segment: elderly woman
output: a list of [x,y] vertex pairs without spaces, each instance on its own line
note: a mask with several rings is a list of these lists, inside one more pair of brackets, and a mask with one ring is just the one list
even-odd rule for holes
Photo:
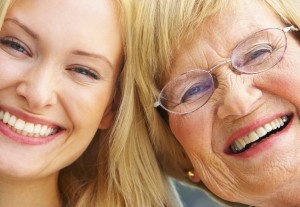
[[136,40],[131,49],[133,54],[129,58],[131,74],[135,79],[137,92],[142,110],[136,105],[135,114],[144,115],[149,127],[149,136],[162,170],[169,175],[181,180],[189,181],[226,201],[255,206],[297,206],[300,202],[300,148],[299,135],[300,131],[299,118],[300,100],[297,94],[300,88],[299,79],[300,53],[298,28],[300,24],[300,4],[296,1],[270,0],[236,1],[219,0],[215,1],[175,1],[144,1],[139,3],[132,39]]

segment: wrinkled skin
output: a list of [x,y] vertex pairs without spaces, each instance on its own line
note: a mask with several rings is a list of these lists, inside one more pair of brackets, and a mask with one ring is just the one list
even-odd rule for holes
[[[300,129],[299,120],[300,98],[298,94],[300,89],[300,61],[299,57],[300,51],[299,43],[294,34],[288,32],[287,37],[288,45],[283,59],[273,68],[265,72],[253,75],[237,74],[232,71],[228,63],[212,72],[218,79],[218,86],[205,106],[190,114],[184,115],[176,115],[169,113],[170,128],[189,156],[197,175],[212,192],[226,200],[257,206],[297,206],[300,202],[299,190],[300,186],[300,144],[299,139]],[[176,53],[172,67],[172,72],[170,79],[186,71],[199,68],[207,70],[219,62],[230,58],[232,50],[242,39],[255,32],[267,28],[282,28],[286,27],[272,11],[258,1],[244,1],[233,11],[228,11],[219,19],[215,18],[207,22],[205,26],[200,28],[194,40],[190,43],[185,44]],[[292,119],[289,125],[281,132],[274,135],[243,153],[233,155],[228,152],[229,139],[245,135],[254,129],[276,118],[291,113]]]

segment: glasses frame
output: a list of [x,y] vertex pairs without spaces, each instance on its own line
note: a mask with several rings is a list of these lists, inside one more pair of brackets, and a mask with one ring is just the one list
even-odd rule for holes
[[[217,68],[232,61],[232,59],[228,59],[218,63],[214,66],[208,70],[198,69],[191,70],[178,75],[168,82],[159,93],[157,100],[153,105],[156,108],[160,106],[161,107],[168,112],[174,114],[180,115],[189,114],[197,110],[206,104],[208,100],[209,100],[213,93],[212,91],[212,93],[202,105],[200,103],[199,107],[196,107],[196,108],[186,112],[176,112],[169,109],[164,106],[160,101],[164,90],[172,80],[176,79],[181,76],[194,71],[199,70],[207,72],[211,77],[213,82],[213,86],[214,86],[214,78],[212,74],[213,71]],[[265,30],[276,29],[283,31],[285,38],[285,47],[282,56],[274,65],[269,68],[265,69],[261,71],[253,72],[248,72],[240,70],[233,65],[232,66],[232,71],[233,69],[241,74],[255,74],[263,72],[270,69],[279,63],[283,57],[287,47],[287,39],[286,34],[290,31],[299,31],[299,29],[292,25],[282,29],[274,28],[269,28],[261,30],[258,31],[250,35],[240,42],[238,43],[236,47],[245,42],[248,38],[257,33]],[[215,89],[213,87],[213,92]]]

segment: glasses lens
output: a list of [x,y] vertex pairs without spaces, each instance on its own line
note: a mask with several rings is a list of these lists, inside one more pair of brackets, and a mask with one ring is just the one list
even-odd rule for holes
[[204,105],[208,100],[212,94],[213,90],[213,79],[210,73],[204,70],[192,70],[180,75],[173,79],[165,86],[161,92],[159,99],[161,104],[163,108],[170,112],[178,114],[183,114],[192,112]]
[[257,73],[262,72],[271,68],[277,64],[282,58],[286,48],[286,37],[283,31],[279,29],[268,29],[262,30],[253,34],[237,45],[233,52],[232,57],[232,64],[234,68],[243,73]]

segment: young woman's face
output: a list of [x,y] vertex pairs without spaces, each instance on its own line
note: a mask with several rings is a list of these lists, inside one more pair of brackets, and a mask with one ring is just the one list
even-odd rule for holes
[[[172,131],[184,148],[192,162],[197,173],[205,184],[216,194],[225,199],[254,205],[276,198],[282,197],[293,188],[299,186],[300,176],[300,144],[299,139],[300,131],[299,118],[300,102],[299,93],[300,85],[299,81],[300,73],[300,47],[292,31],[287,35],[287,47],[283,59],[274,67],[262,73],[252,75],[242,74],[232,70],[230,63],[225,64],[212,72],[215,76],[218,82],[214,91],[208,102],[201,108],[192,113],[185,115],[176,115],[169,113],[169,122]],[[202,69],[207,70],[220,62],[231,58],[231,54],[236,45],[249,35],[263,29],[270,28],[282,28],[287,27],[268,8],[256,1],[243,1],[240,6],[233,11],[227,12],[219,19],[214,19],[202,28],[192,43],[184,45],[176,55],[172,67],[172,76],[169,80],[182,73],[194,69]],[[250,148],[240,152],[233,153],[231,146],[238,142],[239,147],[251,137],[257,135],[262,137],[263,131],[271,131],[261,140],[253,139],[254,143],[250,144]],[[282,120],[285,124],[278,131],[274,130],[273,125]],[[249,41],[254,47],[260,47]],[[267,40],[273,37],[267,36]]]
[[122,46],[117,7],[109,0],[49,0],[21,0],[15,2],[6,15],[0,34],[0,155],[0,177],[21,178],[31,179],[43,177],[55,174],[61,169],[76,160],[88,146],[98,128],[105,129],[109,127],[112,116],[111,105],[115,90],[115,85],[118,73],[122,64]]

